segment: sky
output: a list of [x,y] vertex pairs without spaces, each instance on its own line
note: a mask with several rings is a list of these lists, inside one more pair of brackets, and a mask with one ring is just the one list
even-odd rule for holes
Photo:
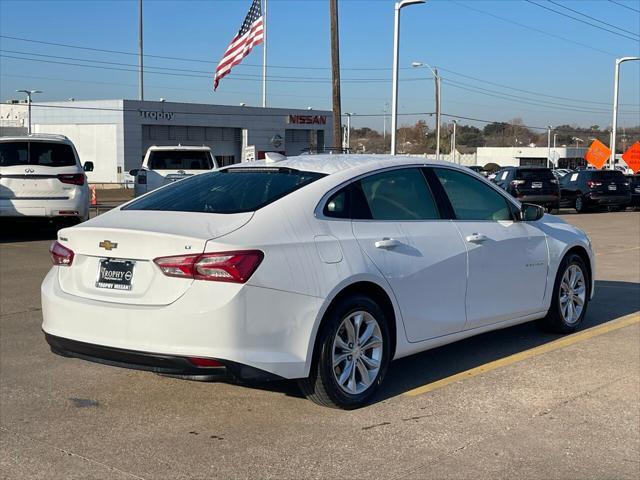
[[[442,113],[475,119],[459,121],[482,127],[484,121],[507,121],[516,118],[533,127],[565,124],[610,126],[615,58],[640,55],[640,0],[431,0],[402,9],[399,102],[400,124],[411,124],[421,118],[433,126],[434,88],[430,70],[410,67],[415,60],[439,67],[442,80]],[[137,0],[85,1],[33,0],[0,0],[0,100],[17,99],[16,89],[42,89],[34,102],[70,99],[137,98]],[[144,0],[145,85],[145,99],[202,103],[260,106],[262,47],[258,47],[212,92],[212,72],[249,9],[252,0]],[[329,0],[268,0],[268,105],[275,107],[326,109],[331,107],[329,12]],[[393,0],[338,0],[342,88],[342,111],[354,113],[352,126],[383,129],[384,110],[389,111],[393,46]],[[621,68],[619,125],[626,126],[640,125],[640,61],[624,63]],[[101,52],[90,49],[110,50],[124,53]]]

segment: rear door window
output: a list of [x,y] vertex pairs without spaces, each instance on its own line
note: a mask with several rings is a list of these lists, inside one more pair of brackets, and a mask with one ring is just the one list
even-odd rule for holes
[[209,152],[203,151],[151,151],[148,164],[150,169],[155,170],[209,170],[213,168],[213,164]]
[[190,177],[150,193],[126,206],[122,210],[147,210],[195,212],[228,214],[255,211],[324,176],[325,174],[278,168],[273,169],[263,168],[237,168],[216,172],[206,173]]

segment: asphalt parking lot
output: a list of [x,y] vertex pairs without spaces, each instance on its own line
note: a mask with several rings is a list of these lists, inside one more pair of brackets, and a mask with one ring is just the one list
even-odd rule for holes
[[294,382],[248,385],[191,382],[62,358],[51,354],[41,332],[39,285],[50,266],[47,249],[55,231],[34,227],[20,233],[3,228],[0,244],[0,471],[1,478],[145,478],[557,478],[640,478],[640,212],[578,214],[565,213],[564,218],[589,232],[594,242],[597,258],[596,295],[580,333],[565,337],[541,332],[531,323],[487,334],[397,361],[392,365],[381,393],[372,406],[349,412],[321,408],[303,398]]

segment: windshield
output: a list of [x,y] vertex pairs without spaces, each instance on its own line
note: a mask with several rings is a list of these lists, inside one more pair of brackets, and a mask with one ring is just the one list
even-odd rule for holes
[[52,142],[31,142],[18,141],[14,142],[0,142],[0,166],[36,165],[40,166],[57,167],[76,166],[76,160],[73,150],[70,145],[62,143]]
[[550,180],[555,179],[554,175],[550,169],[539,168],[537,169],[520,169],[516,171],[516,179],[526,180],[531,181],[535,181]]
[[196,212],[226,214],[255,211],[324,176],[324,174],[286,169],[247,169],[237,168],[190,177],[153,192],[126,206],[122,210],[151,210]]
[[169,151],[160,150],[150,152],[148,167],[153,170],[209,170],[213,168],[213,164],[209,152],[205,151],[191,151],[187,150]]

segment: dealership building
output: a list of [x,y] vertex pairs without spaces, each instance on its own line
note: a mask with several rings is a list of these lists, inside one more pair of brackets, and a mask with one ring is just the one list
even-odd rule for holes
[[483,166],[489,163],[495,163],[502,167],[507,166],[547,166],[547,159],[550,159],[553,167],[558,168],[578,168],[586,165],[586,161],[584,158],[587,148],[583,147],[570,147],[564,146],[553,148],[531,146],[526,147],[478,147],[476,157],[476,164]]
[[[93,161],[95,169],[87,175],[91,183],[118,183],[124,181],[126,172],[140,166],[146,150],[153,145],[205,145],[210,147],[219,166],[263,158],[265,152],[277,152],[289,155],[319,151],[332,144],[332,112],[304,109],[270,108],[130,100],[97,100],[91,101],[40,102],[32,106],[32,132],[66,135],[74,143],[82,162]],[[0,103],[0,121],[3,135],[26,132],[27,107],[24,103]]]

